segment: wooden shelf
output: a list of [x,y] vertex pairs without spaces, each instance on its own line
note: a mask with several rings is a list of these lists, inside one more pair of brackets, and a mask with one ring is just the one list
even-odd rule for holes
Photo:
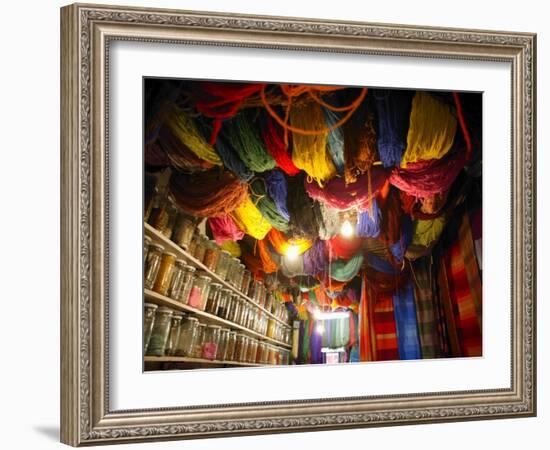
[[195,258],[179,246],[150,225],[145,222],[144,224],[145,234],[149,236],[154,241],[168,248],[187,261],[192,266],[206,272],[212,278],[218,283],[222,284],[226,288],[236,293],[244,299],[267,314],[271,318],[288,328],[292,328],[289,324],[280,319],[271,313],[271,312],[257,304],[249,297],[221,278],[207,267],[200,261]]
[[185,312],[192,313],[201,318],[205,321],[219,325],[225,326],[235,330],[238,330],[248,335],[273,344],[279,347],[290,349],[292,346],[277,340],[268,337],[257,332],[230,321],[221,318],[204,311],[195,308],[149,290],[145,289],[144,294],[145,299],[160,306],[165,306],[177,310]]
[[144,363],[183,363],[194,364],[217,365],[222,365],[242,367],[261,367],[266,365],[252,363],[248,363],[232,361],[228,361],[212,360],[197,358],[186,357],[172,356],[144,356]]

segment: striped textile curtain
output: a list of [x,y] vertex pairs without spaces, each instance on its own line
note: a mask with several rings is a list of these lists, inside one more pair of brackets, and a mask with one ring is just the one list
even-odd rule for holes
[[418,332],[416,311],[412,283],[410,282],[405,285],[401,291],[393,295],[393,302],[395,319],[397,331],[399,359],[404,360],[417,359],[421,359],[422,357]]

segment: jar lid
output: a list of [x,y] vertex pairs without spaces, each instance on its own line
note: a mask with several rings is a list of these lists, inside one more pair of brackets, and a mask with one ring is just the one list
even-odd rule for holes
[[179,317],[180,319],[184,317],[185,315],[185,313],[177,311],[174,311],[173,314],[173,318],[175,317]]
[[161,245],[157,243],[153,243],[155,244],[151,244],[151,247],[154,249],[159,249],[157,250],[162,251],[164,250],[164,246]]
[[210,285],[211,289],[214,288],[221,288],[222,286],[222,284],[218,283],[211,283]]
[[223,288],[225,289],[222,289],[222,292],[231,293],[232,293],[232,290],[227,288]]
[[240,263],[239,266],[240,267],[245,268],[246,266],[244,264]]
[[205,279],[210,280],[212,280],[210,279],[212,278],[207,275],[198,275],[197,278],[205,280]]
[[166,313],[170,312],[168,313],[172,314],[173,312],[174,311],[170,308],[162,306],[157,309],[157,312]]
[[153,303],[146,303],[148,302],[144,303],[144,307],[151,308],[156,310],[158,307],[158,305]]
[[210,325],[207,327],[214,329],[221,329],[221,326],[217,325]]
[[171,252],[165,252],[164,255],[172,256],[172,257],[176,258],[177,255],[175,253]]
[[231,257],[231,253],[230,252],[226,250],[222,250],[221,254],[222,253],[225,254]]
[[147,236],[145,236],[144,238],[144,242],[145,241],[151,242],[152,241],[151,237]]
[[187,265],[185,269],[186,271],[195,272],[196,270],[196,268],[191,266]]
[[185,266],[186,264],[184,260],[182,259],[177,259],[175,263],[175,264],[179,266],[180,265],[181,265]]
[[205,327],[208,326],[204,323],[200,323],[199,321],[199,326]]

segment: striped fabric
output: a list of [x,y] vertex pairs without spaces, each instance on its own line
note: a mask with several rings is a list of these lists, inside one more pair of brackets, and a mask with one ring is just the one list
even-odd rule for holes
[[391,360],[399,360],[398,344],[392,294],[381,293],[377,296],[374,308],[374,330],[376,338],[376,361]]
[[459,232],[459,239],[453,243],[444,256],[445,265],[448,281],[449,291],[453,306],[457,331],[463,356],[481,356],[482,352],[481,327],[481,282],[479,278],[479,273],[474,253],[474,248],[468,218],[465,214]]
[[416,259],[411,264],[411,270],[414,289],[418,328],[422,354],[423,359],[427,359],[436,358],[442,356],[442,350],[440,320],[440,313],[438,309],[438,301],[434,287],[431,260],[431,256]]
[[403,360],[420,359],[422,358],[418,333],[416,311],[412,283],[410,282],[397,293],[393,297],[394,313],[397,330],[399,359]]
[[361,361],[371,361],[375,360],[376,352],[374,346],[374,341],[371,334],[373,319],[373,311],[371,298],[372,298],[368,290],[366,276],[363,272],[361,287],[361,294],[359,308],[359,355]]

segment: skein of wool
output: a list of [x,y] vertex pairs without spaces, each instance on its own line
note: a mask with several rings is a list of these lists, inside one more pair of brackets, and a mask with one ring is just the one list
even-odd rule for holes
[[[306,135],[298,133],[293,133],[293,143],[292,160],[296,167],[303,170],[320,185],[321,185],[336,175],[336,170],[331,157],[327,150],[327,140],[328,132],[314,135]],[[293,127],[310,130],[322,130],[326,129],[325,119],[320,105],[313,101],[309,101],[299,106],[295,106],[291,111],[290,116],[290,122]]]
[[401,161],[401,166],[405,168],[408,164],[424,160],[437,159],[441,159],[444,155],[448,153],[452,146],[457,127],[457,120],[454,113],[448,105],[439,101],[426,92],[418,91],[413,99],[408,133],[407,138],[407,147]]
[[371,169],[365,174],[358,177],[356,182],[347,184],[342,178],[335,178],[331,180],[322,188],[315,183],[311,182],[306,182],[306,190],[309,196],[323,204],[341,211],[345,211],[350,209],[355,208],[361,211],[367,209],[375,195],[380,191],[387,181],[388,173],[385,169],[377,166]]
[[319,210],[321,215],[322,225],[319,229],[319,235],[320,239],[325,240],[329,239],[339,233],[341,225],[340,215],[338,210],[330,207],[320,202],[319,205]]
[[297,239],[293,238],[291,241],[282,233],[274,228],[272,228],[269,232],[267,236],[269,242],[278,254],[285,256],[289,246],[291,245],[295,246],[298,254],[302,254],[308,249],[312,246],[312,241],[305,239]]
[[390,251],[394,258],[394,262],[398,264],[402,263],[405,253],[408,247],[412,241],[412,223],[410,217],[404,214],[401,217],[401,235],[398,241],[391,245],[390,246]]
[[398,192],[396,189],[391,189],[381,208],[382,213],[381,218],[379,240],[388,244],[394,244],[400,239],[401,233],[401,217],[403,213]]
[[288,231],[288,219],[286,219],[280,214],[276,205],[272,198],[267,195],[265,181],[259,178],[257,178],[252,181],[249,188],[251,199],[257,207],[265,219],[275,228],[283,232]]
[[380,232],[381,212],[378,207],[376,199],[373,199],[369,207],[365,211],[359,212],[357,225],[356,230],[357,235],[361,237],[369,237],[374,238],[378,237]]
[[231,216],[239,228],[247,234],[259,240],[264,238],[272,227],[268,221],[263,217],[261,213],[252,201],[248,195],[247,195],[244,202],[242,203],[231,212]]
[[277,271],[279,267],[277,263],[274,260],[269,250],[268,245],[265,238],[257,241],[257,246],[258,254],[262,263],[262,268],[263,272],[267,274],[269,273],[273,273]]
[[377,140],[375,126],[375,118],[373,108],[368,100],[372,96],[368,96],[367,98],[355,112],[344,126],[344,141],[345,167],[344,178],[346,183],[353,183],[357,181],[357,177],[369,170],[374,162],[377,150]]
[[438,240],[442,233],[446,223],[445,218],[441,216],[431,220],[415,220],[413,227],[413,234],[412,243],[415,245],[420,245],[425,247],[429,247],[434,242]]
[[212,169],[207,171],[195,173],[190,175],[181,173],[174,171],[171,176],[169,182],[169,187],[177,203],[181,209],[193,215],[200,217],[220,216],[230,212],[245,202],[248,198],[247,189],[247,185],[242,183],[229,171],[223,171],[221,172],[217,169]]
[[247,167],[254,172],[263,172],[275,168],[275,162],[266,149],[258,131],[258,127],[253,122],[253,112],[247,110],[241,112],[225,124],[226,135],[230,144]]
[[155,141],[145,145],[144,158],[145,164],[157,168],[166,167],[171,164],[166,153],[162,148],[157,141]]
[[235,241],[240,240],[244,237],[244,232],[238,228],[233,219],[228,214],[220,216],[214,217],[208,217],[208,224],[215,240],[218,245],[221,245],[224,241],[229,240]]
[[338,281],[348,281],[355,277],[359,271],[363,263],[364,258],[362,254],[353,256],[349,261],[338,260],[332,263],[330,273],[332,278]]
[[392,185],[410,195],[417,197],[426,197],[449,190],[454,181],[464,166],[465,162],[464,153],[448,155],[444,158],[426,161],[421,161],[414,163],[409,163],[406,169],[396,167],[392,170],[389,180]]
[[260,91],[266,85],[257,83],[240,83],[200,81],[193,86],[191,99],[196,109],[206,116],[214,119],[212,132],[209,141],[212,146],[215,143],[221,128],[223,120],[231,118],[237,114],[244,100]]
[[[345,162],[344,155],[344,133],[342,127],[338,127],[329,131],[327,142],[329,151],[333,162],[339,175],[343,175],[344,171]],[[331,128],[342,119],[340,114],[325,107],[323,110],[327,126],[327,127]]]
[[299,175],[288,179],[288,191],[292,193],[287,199],[287,206],[290,216],[289,226],[290,228],[290,235],[313,240],[318,237],[319,231],[319,224],[318,220],[321,215],[318,210],[319,206],[306,194],[304,186],[304,179],[303,175]]
[[327,260],[325,243],[321,240],[318,239],[303,255],[303,269],[306,274],[311,275],[316,275],[325,271],[326,269],[326,264]]
[[294,164],[288,149],[289,145],[285,142],[284,129],[279,125],[275,121],[272,117],[265,115],[263,119],[262,136],[264,143],[269,153],[275,161],[278,167],[288,175],[293,176],[297,175],[300,171]]
[[346,238],[340,235],[337,235],[330,239],[326,241],[326,245],[328,252],[330,260],[334,260],[341,259],[346,260],[350,259],[355,255],[361,251],[363,241],[360,237]]
[[177,138],[169,127],[163,126],[159,132],[158,141],[164,151],[172,166],[181,172],[191,172],[203,171],[212,168],[212,164],[200,158],[187,147],[181,140]]
[[178,139],[198,157],[203,160],[215,165],[222,165],[221,159],[215,151],[212,146],[207,143],[191,117],[183,110],[174,104],[167,105],[165,125],[169,127],[173,134]]
[[267,192],[275,204],[279,213],[284,219],[288,221],[290,217],[287,206],[287,198],[288,192],[286,176],[280,171],[275,169],[265,173],[264,177],[267,188]]
[[249,181],[253,178],[254,174],[244,163],[236,152],[226,140],[222,133],[217,136],[215,147],[216,151],[220,157],[225,167],[234,173],[237,177],[243,181]]
[[377,113],[378,123],[377,133],[378,139],[377,143],[380,159],[384,167],[398,166],[401,161],[403,153],[406,147],[406,141],[409,124],[409,119],[413,93],[412,91],[389,90],[383,89],[377,89],[372,91]]

